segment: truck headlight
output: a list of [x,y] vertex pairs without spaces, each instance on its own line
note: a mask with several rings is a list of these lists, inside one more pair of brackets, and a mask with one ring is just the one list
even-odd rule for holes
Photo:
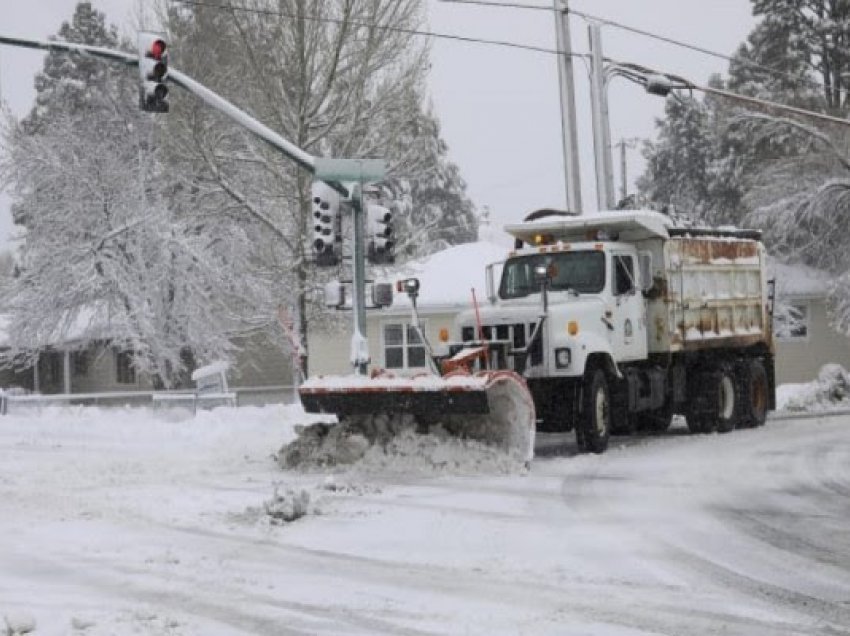
[[568,368],[571,363],[571,350],[568,348],[559,348],[555,350],[555,357],[556,367],[560,369]]

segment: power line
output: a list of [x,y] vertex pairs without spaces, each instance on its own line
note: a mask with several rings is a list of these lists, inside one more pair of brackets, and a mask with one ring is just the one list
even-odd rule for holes
[[[202,7],[232,12],[237,11],[311,21],[350,25],[435,38],[455,40],[470,43],[501,46],[549,54],[559,55],[563,53],[556,50],[511,42],[454,35],[347,19],[329,17],[300,15],[279,11],[260,9],[196,0],[169,0],[173,3]],[[700,86],[682,78],[662,72],[661,74],[683,84],[685,88],[711,93],[765,107],[774,108],[834,123],[850,125],[850,121],[816,112],[758,99],[723,90]],[[616,22],[573,10],[568,10],[581,18],[627,30],[672,44],[730,60],[734,58],[702,48]],[[555,12],[554,8],[516,3],[491,2],[493,0],[439,0],[450,3],[462,3],[496,7],[528,9]],[[631,64],[618,64],[622,69],[628,71],[630,67],[645,72],[653,70]],[[752,63],[752,66],[769,72],[792,76],[773,69]],[[572,53],[571,56],[586,59],[589,55]],[[815,82],[811,83],[823,87]]]
[[[443,39],[475,44],[498,46],[540,53],[559,55],[558,50],[502,40],[497,40],[450,34],[418,29],[399,27],[349,19],[337,18],[326,16],[315,16],[299,15],[275,10],[254,8],[196,0],[169,0],[173,3],[227,11],[234,11],[304,20],[315,22],[323,22],[335,24],[346,24],[350,26],[369,28],[437,39]],[[575,57],[585,57],[585,54],[571,54]]]
[[[796,83],[823,90],[827,89],[825,84],[806,77],[793,74],[749,60],[738,58],[687,42],[663,35],[638,28],[616,21],[569,8],[567,12],[585,20],[609,26],[638,35],[730,62],[740,63],[752,69],[761,71],[771,74],[775,77],[782,77]],[[547,6],[509,2],[498,2],[491,0],[438,0],[447,4],[464,4],[498,8],[520,9],[527,10],[555,12],[556,8]],[[846,95],[850,93],[850,89],[838,89],[841,94]]]

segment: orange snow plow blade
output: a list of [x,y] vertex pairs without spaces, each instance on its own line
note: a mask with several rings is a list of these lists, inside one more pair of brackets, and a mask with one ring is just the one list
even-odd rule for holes
[[486,371],[474,375],[458,372],[443,377],[430,375],[410,378],[395,377],[383,374],[376,377],[352,376],[329,378],[311,378],[298,389],[305,412],[335,414],[341,423],[356,420],[365,431],[372,427],[362,422],[366,418],[398,420],[412,418],[420,430],[439,425],[453,435],[477,440],[498,447],[524,461],[530,461],[533,456],[535,425],[535,412],[532,398],[523,379],[513,371]]

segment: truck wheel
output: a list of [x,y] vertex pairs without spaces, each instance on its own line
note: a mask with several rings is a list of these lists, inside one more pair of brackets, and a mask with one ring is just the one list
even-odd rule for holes
[[763,363],[759,360],[755,360],[750,363],[748,370],[747,387],[747,407],[750,425],[756,427],[764,425],[766,419],[768,407],[768,395],[769,391],[767,374]]
[[580,450],[599,454],[607,449],[610,434],[611,410],[608,383],[604,372],[600,368],[589,372],[585,380],[583,395],[581,431],[577,431],[577,439]]
[[726,433],[735,429],[741,417],[740,407],[739,385],[736,381],[736,377],[733,370],[730,366],[722,366],[718,377],[717,398],[717,430],[721,433]]

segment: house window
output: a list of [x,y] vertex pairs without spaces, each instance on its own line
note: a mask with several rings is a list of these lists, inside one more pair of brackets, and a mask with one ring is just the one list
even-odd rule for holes
[[385,324],[383,330],[384,358],[384,368],[392,369],[424,368],[426,364],[426,356],[425,347],[416,329],[408,324]]
[[808,338],[809,326],[809,305],[804,303],[790,303],[785,305],[778,305],[774,317],[774,329],[776,337],[783,340],[804,340]]
[[72,360],[73,374],[76,376],[83,376],[87,375],[89,366],[89,358],[88,351],[76,351],[71,354]]
[[136,384],[136,373],[135,368],[132,363],[133,357],[132,352],[122,351],[115,354],[116,368],[116,381],[120,384]]

